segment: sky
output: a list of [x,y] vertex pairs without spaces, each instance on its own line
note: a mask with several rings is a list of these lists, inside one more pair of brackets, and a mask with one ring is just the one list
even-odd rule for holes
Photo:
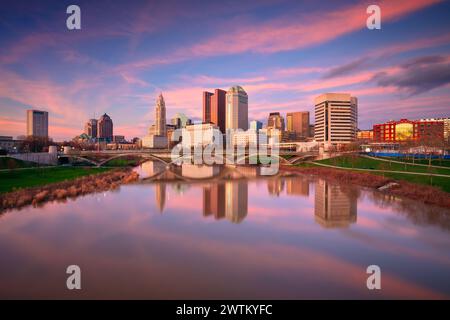
[[[144,136],[154,119],[154,108],[157,96],[161,91],[165,97],[168,120],[179,111],[196,120],[201,120],[203,91],[241,85],[249,94],[249,119],[266,122],[269,112],[310,111],[313,124],[314,97],[324,92],[346,92],[358,97],[358,127],[367,130],[374,124],[396,118],[450,117],[450,0],[330,1],[305,0],[201,1],[180,0],[150,1],[139,0],[51,1],[0,0],[0,135],[20,136],[26,133],[26,108],[49,111],[49,135],[56,140],[68,140],[83,132],[84,123],[90,118],[107,113],[114,121],[114,134],[131,138]],[[369,30],[366,26],[366,9],[371,3],[381,7],[381,30]],[[73,3],[81,8],[81,30],[68,30],[66,26],[66,8]]]

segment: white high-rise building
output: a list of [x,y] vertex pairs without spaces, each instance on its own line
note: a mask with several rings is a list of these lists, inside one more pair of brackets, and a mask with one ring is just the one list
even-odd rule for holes
[[226,129],[239,129],[248,130],[248,96],[244,89],[239,86],[232,86],[228,91],[226,95]]
[[346,143],[350,143],[356,139],[357,127],[357,98],[345,93],[325,93],[315,98],[315,140],[318,142],[323,142],[335,144]]

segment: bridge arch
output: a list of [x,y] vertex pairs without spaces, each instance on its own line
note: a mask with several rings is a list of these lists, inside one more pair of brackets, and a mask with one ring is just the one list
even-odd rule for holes
[[152,154],[138,153],[123,153],[125,154],[121,154],[115,155],[107,159],[101,160],[103,161],[98,162],[98,166],[102,166],[108,162],[112,160],[127,156],[138,156],[142,158],[150,158],[158,161],[163,163],[163,164],[167,165],[170,163],[163,159]]
[[68,154],[63,154],[65,155],[58,156],[58,158],[71,158],[76,159],[83,160],[92,164],[96,166],[98,166],[98,162],[97,162],[94,160],[87,158],[81,156]]

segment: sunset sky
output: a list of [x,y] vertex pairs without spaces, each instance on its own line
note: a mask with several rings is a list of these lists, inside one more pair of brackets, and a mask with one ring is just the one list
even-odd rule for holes
[[[121,134],[129,138],[143,136],[153,121],[155,100],[160,92],[165,96],[168,120],[177,112],[182,112],[195,120],[200,120],[202,91],[241,85],[249,95],[249,119],[266,120],[269,112],[313,111],[313,98],[322,92],[347,92],[359,98],[359,128],[365,129],[390,119],[450,116],[450,1],[439,0],[339,1],[297,0],[209,1],[135,1],[72,1],[58,0],[50,1],[0,0],[0,135],[25,135],[25,110],[31,108],[49,111],[49,135],[56,140],[70,139],[82,132],[84,121],[108,112],[114,122],[114,134]],[[370,3],[381,6],[382,30],[366,29],[366,9]],[[66,7],[75,3],[81,7],[81,30],[66,29]]]

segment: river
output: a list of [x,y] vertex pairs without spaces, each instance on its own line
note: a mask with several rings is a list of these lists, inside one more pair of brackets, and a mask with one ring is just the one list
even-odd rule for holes
[[[390,298],[450,298],[450,211],[407,200],[390,197],[379,192],[330,182],[323,179],[299,175],[264,177],[258,176],[258,169],[249,167],[231,168],[225,175],[222,167],[183,166],[177,174],[186,180],[149,179],[164,167],[154,162],[148,162],[136,169],[144,179],[135,184],[125,185],[114,191],[93,194],[62,202],[47,203],[42,206],[4,212],[0,217],[0,298],[70,298],[79,299],[102,298],[175,299],[245,299],[358,298],[367,299]],[[81,290],[67,290],[66,285],[66,267],[77,264],[81,270]],[[369,290],[366,285],[368,265],[378,265],[381,271],[381,290]]]

